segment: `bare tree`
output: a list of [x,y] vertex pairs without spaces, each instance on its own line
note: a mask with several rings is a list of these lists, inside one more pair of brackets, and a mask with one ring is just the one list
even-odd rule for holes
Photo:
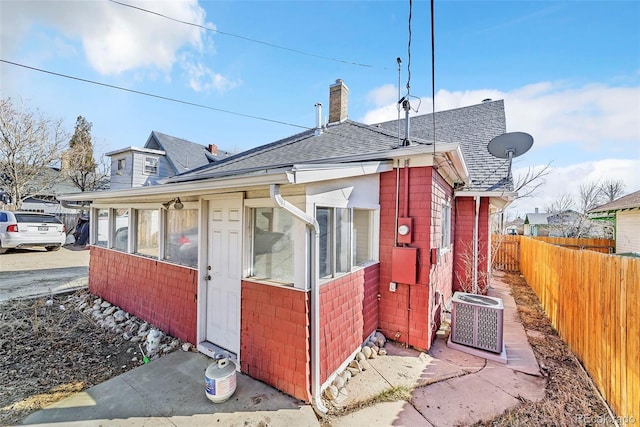
[[51,174],[51,168],[60,158],[61,150],[68,138],[68,134],[64,130],[62,126],[62,120],[55,120],[45,116],[37,110],[33,110],[21,102],[15,105],[11,98],[0,99],[0,187],[9,194],[12,203],[18,210],[26,198],[47,192],[52,188],[57,178],[56,174]]
[[568,194],[563,194],[561,197],[555,200],[550,204],[545,207],[545,211],[550,214],[548,218],[549,226],[549,230],[554,232],[559,235],[565,237],[575,236],[578,219],[578,214],[574,211],[575,202],[572,196]]
[[520,199],[533,196],[539,188],[546,183],[544,177],[550,174],[553,170],[550,163],[548,163],[540,168],[529,168],[525,174],[517,177],[514,182],[514,191],[518,193],[517,199]]
[[103,155],[100,161],[96,161],[94,157],[94,145],[91,130],[92,124],[86,120],[83,116],[79,116],[77,119],[74,133],[69,143],[69,149],[65,151],[62,157],[62,171],[72,184],[82,192],[104,189],[109,181],[108,176],[108,168]]
[[610,179],[603,181],[600,185],[600,191],[604,199],[603,203],[611,202],[620,197],[624,192],[625,183],[621,180],[614,180]]

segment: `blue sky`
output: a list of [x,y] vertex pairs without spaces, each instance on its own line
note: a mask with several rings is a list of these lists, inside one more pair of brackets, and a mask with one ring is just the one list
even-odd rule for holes
[[[3,60],[207,106],[301,126],[314,127],[316,101],[328,106],[328,86],[341,77],[349,87],[349,118],[370,123],[395,119],[398,88],[396,57],[402,57],[401,92],[404,96],[408,77],[408,1],[256,1],[124,2],[218,31],[207,31],[105,0],[59,1],[1,0],[0,5],[0,56]],[[521,213],[544,207],[565,193],[575,195],[581,183],[607,178],[624,180],[627,193],[640,188],[640,2],[634,1],[435,1],[436,74],[436,111],[475,104],[486,98],[505,99],[508,131],[527,131],[535,137],[534,149],[514,161],[515,175],[551,162],[554,170],[536,197],[515,202],[512,211]],[[20,99],[54,118],[62,118],[71,133],[78,114],[93,122],[93,134],[99,151],[104,152],[127,146],[143,146],[152,129],[207,145],[213,143],[226,150],[244,150],[296,133],[300,128],[179,104],[70,80],[0,62],[0,96]],[[418,115],[431,112],[430,2],[413,1],[410,93],[421,99]]]

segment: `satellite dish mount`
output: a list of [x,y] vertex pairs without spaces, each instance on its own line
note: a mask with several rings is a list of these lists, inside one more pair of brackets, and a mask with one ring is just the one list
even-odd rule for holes
[[487,146],[488,151],[494,156],[499,158],[508,159],[509,163],[508,168],[508,178],[511,179],[511,173],[512,159],[526,153],[533,146],[533,137],[527,133],[521,132],[512,132],[502,134],[492,139]]

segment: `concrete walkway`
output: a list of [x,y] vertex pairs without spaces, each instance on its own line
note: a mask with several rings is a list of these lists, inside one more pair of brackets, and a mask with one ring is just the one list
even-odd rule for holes
[[491,419],[524,400],[537,401],[544,397],[546,381],[540,374],[539,367],[518,316],[515,302],[509,292],[509,287],[498,275],[493,278],[489,295],[502,298],[505,306],[504,319],[504,339],[507,355],[507,363],[503,364],[447,347],[447,336],[440,334],[427,354],[404,348],[393,343],[387,343],[388,356],[369,360],[371,368],[350,380],[347,389],[349,394],[336,406],[345,408],[370,399],[393,387],[407,387],[412,389],[410,401],[388,402],[376,404],[340,417],[331,418],[328,423],[334,427],[345,427],[365,425],[388,426],[409,426],[413,427],[467,425]]
[[[546,382],[540,375],[538,365],[518,316],[515,303],[509,292],[509,286],[495,275],[489,294],[504,299],[504,339],[507,356],[507,364],[490,361],[482,357],[448,347],[446,334],[438,336],[429,352],[425,353],[389,342],[386,346],[388,355],[369,360],[370,368],[351,379],[347,387],[348,395],[341,398],[338,408],[347,408],[368,401],[395,386],[412,390],[409,401],[379,403],[339,417],[329,417],[324,424],[336,427],[369,426],[442,426],[467,425],[494,417],[526,400],[537,401],[544,397]],[[243,374],[238,374],[238,389],[228,402],[214,404],[207,399],[204,392],[204,371],[212,360],[201,354],[178,351],[132,370],[33,414],[26,418],[24,424],[67,426],[267,426],[320,426],[311,407]]]
[[228,401],[221,403],[214,403],[207,399],[204,389],[204,372],[212,360],[203,354],[177,351],[134,369],[32,414],[24,420],[23,424],[36,424],[42,426],[218,426],[320,426],[312,408],[268,386],[245,375],[238,374],[236,391]]

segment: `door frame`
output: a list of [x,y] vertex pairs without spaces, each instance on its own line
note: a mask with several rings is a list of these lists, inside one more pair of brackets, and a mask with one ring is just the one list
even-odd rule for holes
[[[238,343],[238,354],[230,353],[212,343],[206,341],[206,306],[207,300],[206,296],[208,281],[204,278],[208,275],[207,267],[209,248],[209,216],[210,208],[214,205],[217,200],[231,200],[239,202],[240,212],[241,217],[240,224],[241,253],[239,258],[241,263],[244,261],[244,222],[245,218],[244,207],[244,192],[236,192],[205,196],[200,198],[200,217],[199,236],[198,271],[197,302],[197,311],[196,344],[197,350],[213,358],[221,354],[234,360],[239,370],[240,360],[241,342]],[[241,321],[242,317],[241,302],[241,294],[242,278],[240,278],[240,294],[238,312],[238,327],[239,341],[241,341]],[[239,276],[242,277],[242,268]]]

